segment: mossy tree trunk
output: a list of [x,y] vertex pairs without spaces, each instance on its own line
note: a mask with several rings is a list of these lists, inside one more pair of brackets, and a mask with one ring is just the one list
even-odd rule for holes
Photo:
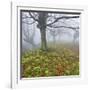
[[43,50],[47,50],[47,45],[46,34],[46,30],[44,29],[40,29],[41,37],[41,49]]
[[40,29],[41,39],[41,49],[45,51],[47,50],[47,46],[46,33],[46,24],[47,14],[42,12],[39,13],[38,24],[38,28]]

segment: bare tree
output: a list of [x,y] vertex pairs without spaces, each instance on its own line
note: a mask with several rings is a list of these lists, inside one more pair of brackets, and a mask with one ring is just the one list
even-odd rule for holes
[[[26,17],[32,19],[33,22],[31,24],[35,22],[37,23],[37,28],[39,28],[41,36],[41,49],[46,51],[48,49],[47,45],[46,34],[46,28],[48,27],[55,28],[59,28],[63,27],[68,28],[75,30],[76,27],[66,26],[68,27],[64,26],[59,26],[61,25],[56,26],[55,23],[56,23],[63,19],[68,20],[68,19],[79,18],[79,15],[75,15],[77,16],[73,15],[69,16],[70,15],[63,15],[63,16],[58,13],[54,14],[56,13],[43,12],[41,11],[37,12],[39,11],[35,12],[31,11],[27,11],[29,14],[30,15]],[[55,31],[52,31],[52,33],[53,35]]]
[[[35,30],[35,24],[33,24],[34,22],[29,23],[28,20],[28,18],[26,18],[26,20],[21,23],[26,23],[24,25],[27,27],[23,28],[23,33],[24,37],[23,40],[31,45],[33,46],[31,47],[35,47],[36,46],[34,42]],[[33,31],[32,28],[29,28],[32,23]]]
[[35,43],[34,42],[34,37],[35,33],[34,29],[31,35],[28,29],[26,32],[24,29],[24,37],[25,35],[24,40],[25,41],[32,45],[32,47],[36,47]]
[[76,41],[79,37],[79,31],[75,31],[73,37],[73,42],[75,46]]

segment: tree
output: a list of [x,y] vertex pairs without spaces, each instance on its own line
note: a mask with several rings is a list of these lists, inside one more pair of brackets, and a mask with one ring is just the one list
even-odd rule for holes
[[35,30],[32,31],[32,34],[30,31],[32,30],[26,29],[28,30],[23,30],[24,38],[22,39],[32,45],[32,47],[34,47],[35,49],[36,46],[34,42]]
[[73,36],[73,42],[75,46],[76,41],[79,37],[79,31],[75,31],[74,35]]
[[[22,33],[23,31],[23,37],[24,35],[23,40],[28,43],[34,48],[36,47],[35,43],[34,42],[35,30],[35,25],[33,23],[29,23],[29,19],[27,18],[24,20],[22,20],[23,28]],[[33,27],[33,31],[32,28],[31,27]]]
[[41,49],[43,50],[47,50],[47,46],[46,35],[46,23],[47,17],[47,13],[45,13],[41,12],[37,14],[39,15],[38,18],[38,23],[37,27],[40,29],[41,37]]
[[79,15],[75,15],[77,16],[73,15],[69,16],[67,15],[65,16],[64,14],[63,16],[58,13],[58,14],[51,13],[47,12],[41,12],[43,11],[38,12],[28,11],[29,15],[23,18],[30,18],[32,21],[33,22],[29,24],[32,24],[36,22],[37,24],[37,28],[39,28],[41,35],[41,49],[46,51],[48,49],[47,45],[46,34],[46,29],[47,27],[56,28],[61,28],[62,27],[74,29],[74,27],[71,27],[67,26],[69,27],[63,26],[59,26],[61,25],[57,26],[54,24],[56,23],[63,19],[68,20],[68,19],[79,18]]

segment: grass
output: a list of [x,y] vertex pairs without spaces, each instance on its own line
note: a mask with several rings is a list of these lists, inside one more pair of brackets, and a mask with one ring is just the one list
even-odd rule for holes
[[62,48],[59,47],[61,46],[57,46],[57,48],[54,48],[50,47],[48,51],[48,52],[43,51],[39,49],[33,51],[29,51],[22,54],[22,60],[21,64],[22,72],[22,77],[25,78],[38,77],[42,77],[57,76],[62,76],[75,75],[79,75],[79,55],[73,50],[69,48],[60,47]]

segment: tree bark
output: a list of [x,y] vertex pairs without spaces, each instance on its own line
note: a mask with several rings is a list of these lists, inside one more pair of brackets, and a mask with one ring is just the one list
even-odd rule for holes
[[44,29],[40,29],[41,37],[41,49],[45,51],[47,50],[47,45],[46,34],[46,30]]
[[46,33],[46,24],[47,14],[45,13],[40,12],[39,14],[38,21],[38,28],[40,29],[41,37],[41,49],[45,51],[47,50],[47,46]]

